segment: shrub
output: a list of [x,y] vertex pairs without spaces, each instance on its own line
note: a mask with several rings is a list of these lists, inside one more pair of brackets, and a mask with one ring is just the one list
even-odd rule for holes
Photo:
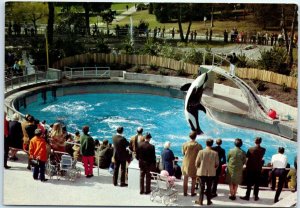
[[285,92],[290,92],[290,88],[284,83],[282,85],[282,91]]
[[134,72],[138,73],[142,73],[143,71],[143,69],[141,67],[137,66],[134,70]]
[[242,53],[236,57],[238,57],[237,67],[246,67],[247,65],[247,58],[245,54],[243,53]]
[[191,50],[187,50],[183,55],[183,61],[188,63],[195,64],[202,64],[203,57],[201,52],[197,51],[194,49],[189,49]]
[[159,68],[159,73],[162,75],[169,75],[169,72],[166,70],[161,68],[160,70]]
[[183,68],[182,68],[178,70],[177,69],[176,74],[178,76],[186,76],[187,74]]
[[256,87],[258,91],[264,91],[268,89],[265,84],[265,83],[261,81],[257,81],[256,83]]
[[261,55],[261,57],[258,61],[259,68],[260,68],[273,71],[277,73],[286,74],[290,72],[287,68],[287,66],[285,62],[287,57],[287,52],[285,48],[278,47],[274,46],[273,48],[268,51],[266,50],[260,51]]
[[148,54],[154,56],[158,55],[160,50],[159,50],[160,48],[158,43],[153,40],[155,39],[151,38],[148,38],[145,44],[143,45],[145,46],[141,49],[141,53],[144,54]]
[[150,65],[150,69],[153,70],[155,70],[155,72],[158,68],[159,67],[155,64],[151,63]]

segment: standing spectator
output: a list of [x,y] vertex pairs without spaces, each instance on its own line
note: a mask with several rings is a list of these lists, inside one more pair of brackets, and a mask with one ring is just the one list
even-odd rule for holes
[[171,144],[168,140],[164,145],[164,149],[161,155],[163,167],[163,171],[164,170],[168,171],[169,175],[169,176],[173,176],[174,174],[173,161],[174,163],[175,158],[172,150],[170,150],[170,146]]
[[161,37],[164,38],[165,30],[165,25],[162,30]]
[[193,31],[191,31],[190,36],[191,36],[190,40],[193,41],[193,37],[194,35]]
[[193,131],[189,134],[190,139],[191,140],[183,144],[182,151],[183,155],[184,155],[183,159],[182,168],[182,172],[184,176],[183,187],[184,196],[187,196],[188,186],[188,180],[190,176],[192,180],[191,189],[191,196],[195,196],[196,195],[195,190],[196,178],[196,174],[197,170],[195,166],[196,157],[197,157],[199,151],[202,150],[202,146],[197,142],[194,140],[196,140],[197,132]]
[[[140,174],[140,194],[150,194],[151,192],[151,176],[150,171],[152,170],[156,163],[155,149],[154,145],[150,144],[150,140],[152,137],[150,133],[146,133],[145,140],[144,142],[139,143],[137,150],[137,154],[136,157],[139,162]],[[145,176],[146,178],[146,189],[145,191],[144,186]]]
[[205,185],[206,184],[207,205],[211,205],[212,204],[211,197],[211,192],[212,182],[215,177],[216,173],[216,170],[219,165],[219,161],[218,154],[216,151],[212,150],[213,140],[211,139],[207,139],[206,142],[206,147],[204,150],[200,150],[197,156],[195,164],[197,169],[197,174],[200,178],[200,190],[199,201],[195,201],[196,204],[203,205],[203,199],[204,195]]
[[208,29],[207,29],[205,34],[206,38],[206,41],[208,41]]
[[276,177],[280,178],[279,179],[277,188],[274,200],[274,203],[276,203],[279,201],[279,197],[283,187],[284,182],[286,178],[286,171],[285,169],[287,165],[287,158],[285,154],[284,156],[284,150],[286,150],[282,147],[279,147],[278,149],[278,153],[272,156],[271,163],[272,167],[272,171],[271,175],[272,179],[272,184],[271,189],[274,190],[275,190],[276,181]]
[[227,43],[228,41],[228,33],[226,29],[224,31],[224,42]]
[[11,167],[7,165],[8,156],[9,152],[9,143],[8,145],[9,141],[8,142],[9,138],[9,121],[7,119],[6,113],[4,113],[4,168],[6,169],[10,169]]
[[17,59],[16,61],[15,59],[15,62],[13,66],[13,73],[14,75],[18,75],[20,72],[20,66]]
[[174,39],[175,33],[175,31],[174,26],[171,32],[172,34],[172,39]]
[[209,34],[209,40],[211,43],[212,33],[212,29],[210,27]]
[[54,123],[51,131],[50,134],[51,147],[56,151],[64,152],[65,150],[65,144],[64,133],[62,127],[60,123]]
[[38,180],[39,179],[43,182],[47,181],[49,179],[45,179],[45,165],[47,161],[47,150],[46,143],[45,139],[41,137],[42,133],[40,129],[36,128],[34,132],[35,136],[30,140],[29,151],[29,158],[32,159],[38,160],[38,164],[34,167],[33,176],[34,180]]
[[235,74],[235,66],[238,60],[238,59],[235,53],[233,53],[231,57],[230,55],[230,61],[229,59],[230,63],[230,73],[233,77]]
[[77,131],[75,133],[74,139],[73,139],[75,144],[74,144],[72,148],[73,148],[73,154],[74,160],[78,161],[80,156],[80,133],[81,132]]
[[197,33],[196,29],[194,32],[194,39],[196,42]]
[[125,187],[129,185],[125,183],[126,163],[128,156],[128,154],[126,148],[128,147],[129,143],[123,135],[123,127],[118,127],[117,130],[117,134],[113,136],[112,141],[113,139],[114,153],[113,158],[115,165],[114,163],[114,167],[113,182],[114,186],[117,186],[118,176],[120,165],[121,167],[121,181],[120,185],[121,187]]
[[23,140],[22,142],[22,140],[23,136],[21,124],[19,121],[19,114],[15,113],[14,115],[13,113],[12,121],[9,122],[9,146],[13,148],[11,151],[12,157],[11,155],[10,160],[14,160],[15,161],[19,159],[16,156],[18,149],[22,149]]
[[263,157],[265,153],[266,149],[260,146],[262,139],[261,137],[257,137],[256,139],[255,137],[255,146],[248,149],[247,153],[246,172],[246,178],[247,188],[246,195],[243,197],[239,197],[244,200],[249,200],[251,191],[251,188],[254,184],[254,199],[255,201],[259,200],[258,194],[259,192],[259,186],[262,169],[263,163]]
[[126,7],[127,12],[129,7],[127,4]]
[[[29,116],[28,119],[28,124],[25,128],[26,133],[28,137],[28,142],[30,142],[30,141],[35,135],[35,131],[37,128],[37,124],[36,126],[34,118],[33,116]],[[31,170],[30,158],[28,158],[28,164],[27,169],[30,170]],[[29,144],[28,147],[29,149]]]
[[226,180],[229,185],[230,193],[229,199],[234,200],[236,199],[236,195],[238,186],[242,181],[243,167],[246,161],[246,153],[239,147],[241,147],[243,143],[241,139],[237,138],[234,143],[236,147],[235,148],[230,150],[227,159],[227,169]]
[[93,177],[93,169],[95,150],[95,144],[93,138],[88,134],[89,130],[89,126],[83,126],[82,131],[83,133],[80,138],[80,153],[82,156],[82,161],[84,166],[85,172],[86,177],[88,178]]
[[226,157],[225,150],[221,147],[222,143],[222,141],[221,139],[217,139],[216,142],[217,146],[214,146],[212,149],[218,153],[219,163],[219,165],[216,171],[216,175],[212,182],[212,198],[217,196],[217,188],[220,174],[221,174],[222,169],[222,165],[225,164],[226,164]]
[[137,130],[137,134],[131,137],[129,145],[130,152],[131,151],[133,152],[133,156],[135,159],[136,154],[136,150],[138,146],[138,142],[139,143],[145,140],[142,134],[143,134],[143,129],[142,127],[138,127]]

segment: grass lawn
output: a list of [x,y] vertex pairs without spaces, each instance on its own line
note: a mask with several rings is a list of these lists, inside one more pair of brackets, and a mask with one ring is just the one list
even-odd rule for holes
[[134,7],[135,4],[133,3],[113,3],[111,7],[111,10],[116,10],[118,13],[118,10],[123,12],[126,11],[126,5],[128,5],[128,8]]
[[[231,29],[236,27],[239,31],[248,31],[253,30],[262,31],[262,28],[260,27],[256,24],[256,20],[251,15],[247,15],[249,16],[246,16],[245,20],[241,19],[237,21],[233,20],[223,21],[218,20],[214,21],[213,34],[214,35],[219,34],[217,35],[223,36],[223,33],[226,28],[229,33]],[[142,11],[138,11],[132,14],[133,22],[133,23],[136,27],[139,24],[140,20],[144,20],[149,23],[149,28],[153,29],[157,26],[163,28],[165,25],[166,31],[166,32],[170,31],[173,27],[178,30],[178,24],[177,22],[171,23],[165,23],[163,24],[156,21],[156,19],[155,15],[149,14],[147,9]],[[206,30],[210,28],[211,24],[210,20],[209,19],[206,23],[206,24],[202,21],[195,21],[192,23],[191,30],[197,30],[198,34],[205,34]],[[119,25],[123,25],[128,24],[130,23],[129,16],[118,22]],[[188,26],[188,23],[182,23],[184,31],[186,31]]]

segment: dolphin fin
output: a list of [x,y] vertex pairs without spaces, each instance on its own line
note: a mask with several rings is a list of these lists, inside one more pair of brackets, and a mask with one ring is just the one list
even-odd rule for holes
[[206,112],[206,110],[204,106],[200,103],[199,104],[197,107],[199,107],[196,109],[203,111],[205,114]]
[[190,89],[191,83],[188,83],[186,84],[182,86],[181,86],[180,90],[183,91],[188,91],[189,87]]

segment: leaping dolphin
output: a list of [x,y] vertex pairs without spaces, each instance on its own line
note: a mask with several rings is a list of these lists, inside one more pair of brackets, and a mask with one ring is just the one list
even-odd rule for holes
[[183,91],[187,91],[187,92],[185,100],[185,117],[191,128],[191,130],[196,131],[198,135],[203,134],[203,132],[200,128],[198,120],[198,111],[200,110],[206,113],[206,111],[205,107],[201,104],[201,100],[203,92],[204,85],[208,79],[208,73],[210,72],[206,72],[197,77],[192,83],[190,83],[183,85],[180,89]]

